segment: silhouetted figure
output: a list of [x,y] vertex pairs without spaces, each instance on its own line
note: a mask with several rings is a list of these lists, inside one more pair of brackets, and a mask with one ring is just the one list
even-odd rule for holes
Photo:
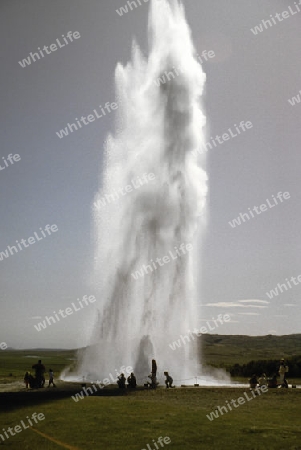
[[126,388],[126,379],[123,373],[120,373],[122,374],[118,376],[117,383],[120,389],[121,388],[123,389]]
[[40,359],[37,364],[33,365],[32,368],[35,369],[35,376],[37,381],[38,387],[44,387],[45,381],[44,372],[45,374],[45,367],[42,363]]
[[49,381],[48,388],[49,388],[51,384],[52,384],[55,389],[56,386],[54,382],[54,373],[50,367],[49,372]]
[[26,389],[28,389],[30,380],[30,373],[28,372],[26,372],[24,376],[24,380],[26,387]]
[[165,372],[164,373],[164,374],[166,378],[165,382],[166,386],[166,388],[171,388],[175,386],[172,386],[173,382],[173,378],[171,377],[167,371]]
[[29,384],[30,388],[35,389],[35,388],[39,388],[40,387],[38,383],[37,379],[30,374],[29,375]]
[[258,381],[256,374],[253,374],[251,378],[249,379],[250,387],[250,388],[255,389],[257,387]]
[[137,385],[136,378],[133,372],[132,372],[128,378],[127,379],[128,383],[128,387],[131,388],[136,388]]

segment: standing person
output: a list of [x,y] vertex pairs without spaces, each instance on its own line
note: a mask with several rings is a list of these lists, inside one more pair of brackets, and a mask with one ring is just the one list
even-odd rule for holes
[[132,372],[128,378],[127,379],[128,383],[128,387],[131,388],[136,388],[137,385],[136,378],[133,372]]
[[39,360],[37,361],[39,362],[31,367],[35,369],[35,376],[37,381],[38,387],[44,387],[45,381],[45,379],[44,374],[46,370],[44,365],[43,365],[41,360]]
[[120,373],[122,374],[118,376],[117,383],[120,389],[121,388],[123,389],[126,388],[126,379],[123,373]]
[[56,386],[54,382],[54,373],[50,367],[49,372],[49,381],[48,388],[49,388],[51,384],[52,384],[55,389]]
[[288,387],[287,382],[285,378],[285,375],[288,371],[288,366],[285,366],[284,360],[283,357],[280,361],[280,365],[278,373],[279,373],[280,379],[280,385],[283,387]]
[[28,372],[26,372],[24,376],[24,380],[26,387],[27,390],[29,385],[30,379],[30,373]]

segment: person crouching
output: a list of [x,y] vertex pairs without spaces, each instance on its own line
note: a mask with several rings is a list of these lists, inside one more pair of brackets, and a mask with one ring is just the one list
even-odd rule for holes
[[164,374],[166,378],[165,382],[166,386],[166,388],[171,388],[175,386],[172,386],[173,382],[173,378],[171,377],[167,371],[165,371]]

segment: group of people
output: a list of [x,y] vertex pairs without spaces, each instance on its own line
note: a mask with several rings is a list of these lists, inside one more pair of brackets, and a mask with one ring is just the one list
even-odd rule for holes
[[[158,385],[159,383],[157,380],[157,367],[156,360],[152,359],[152,369],[151,373],[148,377],[152,381],[148,381],[147,383],[148,387],[155,389]],[[173,386],[173,378],[169,375],[168,371],[165,371],[164,374],[166,378],[165,381],[166,388],[172,388],[176,386]]]
[[120,374],[117,379],[117,383],[119,387],[123,389],[126,388],[126,381],[128,382],[128,388],[136,388],[137,385],[136,378],[133,372],[132,372],[128,378],[126,379],[123,373]]
[[[26,372],[24,376],[24,380],[26,388],[27,389],[29,388],[27,387],[34,388],[43,388],[46,382],[45,377],[46,368],[45,367],[41,360],[39,360],[38,363],[33,365],[32,367],[35,371],[35,376],[31,375],[31,373],[30,372]],[[54,373],[52,369],[50,368],[48,372],[49,374],[49,378],[48,389],[52,384],[55,388],[56,386],[54,382]]]
[[[137,386],[136,378],[133,372],[132,372],[128,378],[126,379],[123,373],[120,374],[117,379],[117,383],[119,387],[123,389],[126,388],[126,381],[128,382],[128,388],[136,388]],[[159,382],[157,380],[157,367],[156,360],[152,359],[152,365],[151,374],[147,377],[152,381],[147,381],[147,386],[154,389],[158,386]],[[173,388],[173,379],[166,370],[164,374],[166,378],[165,380],[166,388]]]
[[[266,385],[270,388],[275,388],[279,387],[288,388],[288,383],[286,379],[286,373],[288,373],[289,369],[285,362],[283,358],[280,361],[278,372],[271,377],[272,378],[267,378],[266,374],[264,372],[258,379],[256,374],[253,374],[249,381],[250,385],[252,389],[256,388],[259,384],[259,387]],[[278,384],[278,382],[277,375],[278,374],[280,379]]]

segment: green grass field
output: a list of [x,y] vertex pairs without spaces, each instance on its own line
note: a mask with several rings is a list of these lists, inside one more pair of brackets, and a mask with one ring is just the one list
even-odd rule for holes
[[[45,398],[46,389],[37,392],[31,391],[21,393],[27,397],[23,404],[11,404],[8,410],[0,413],[0,431],[5,439],[4,443],[0,436],[0,446],[7,449],[26,450],[43,449],[47,450],[68,448],[72,450],[106,449],[111,450],[157,450],[163,448],[178,450],[182,449],[253,450],[301,450],[301,389],[276,389],[252,398],[248,388],[185,388],[148,390],[132,392],[121,396],[110,395],[87,396],[75,403],[70,396],[82,389],[79,384],[74,392],[66,393],[65,398]],[[204,361],[217,367],[237,363],[245,363],[256,356],[260,360],[264,354],[270,358],[300,354],[298,339],[289,337],[285,346],[285,339],[281,340],[282,349],[267,337],[264,345],[271,344],[266,348],[262,348],[263,338],[206,336],[207,342],[203,349]],[[65,366],[74,363],[75,351],[7,351],[0,353],[0,384],[4,386],[22,380],[24,374],[38,358],[42,359],[47,368],[52,367],[58,374]],[[46,419],[8,438],[3,433],[19,424],[21,420],[25,421],[35,412],[44,414]],[[211,412],[244,395],[245,391],[251,400],[229,411],[210,421],[207,417]],[[160,436],[170,438],[171,443],[155,448],[154,444]],[[65,391],[65,385],[59,381],[57,391]],[[0,409],[3,408],[3,395],[0,394]],[[246,351],[251,339],[252,350]],[[38,394],[39,399],[34,397],[34,393]]]
[[65,367],[74,363],[76,352],[72,350],[56,350],[52,351],[38,350],[20,350],[16,351],[8,350],[0,352],[0,383],[11,383],[15,381],[23,380],[24,375],[26,371],[30,371],[34,373],[34,369],[31,368],[33,364],[37,363],[38,359],[42,359],[47,369],[52,368],[57,376]]
[[[120,397],[86,397],[77,403],[68,398],[16,410],[1,415],[1,428],[13,427],[34,412],[45,414],[45,420],[35,425],[35,429],[47,435],[43,437],[29,428],[3,442],[3,448],[18,449],[52,449],[67,448],[63,444],[79,449],[137,450],[146,449],[146,445],[161,436],[171,438],[171,443],[165,446],[173,450],[192,449],[202,449],[291,450],[301,449],[300,409],[301,397],[301,390],[297,389],[270,391],[260,396],[212,421],[206,417],[215,407],[225,405],[226,400],[236,399],[244,393],[243,389],[180,388],[172,390],[142,391]],[[51,439],[59,440],[61,444],[55,443]],[[153,444],[150,449],[155,449]]]
[[206,363],[218,367],[227,367],[236,363],[241,364],[247,363],[252,360],[274,359],[278,360],[282,357],[286,359],[296,355],[301,355],[301,334],[297,334],[284,336],[276,336],[272,335],[252,337],[251,336],[221,335],[211,335],[207,334],[202,336],[203,357]]

